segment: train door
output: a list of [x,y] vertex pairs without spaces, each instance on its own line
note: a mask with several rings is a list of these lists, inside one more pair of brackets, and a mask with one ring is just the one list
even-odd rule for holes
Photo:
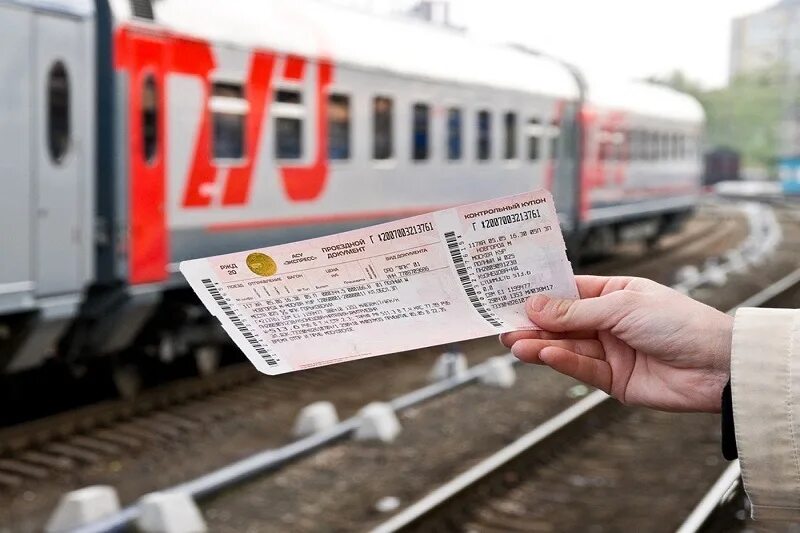
[[31,194],[30,145],[31,79],[28,65],[30,58],[23,52],[30,49],[32,14],[30,10],[0,2],[0,50],[16,50],[20,53],[0,53],[0,138],[0,217],[0,311],[19,307],[33,287],[33,279],[31,271]]
[[86,274],[87,261],[85,255],[89,234],[84,211],[93,209],[89,185],[91,173],[90,139],[84,137],[91,115],[86,100],[91,98],[86,35],[83,21],[77,18],[38,13],[34,16],[32,62],[34,66],[33,86],[34,104],[33,155],[32,159],[35,197],[35,242],[33,270],[39,295],[61,294],[80,290]]
[[161,281],[166,277],[166,266],[168,259],[165,171],[165,106],[164,79],[166,43],[158,35],[133,35],[127,45],[127,60],[129,64],[128,93],[128,118],[129,190],[129,280],[133,283],[141,283]]
[[575,230],[578,222],[579,201],[578,194],[580,183],[580,165],[578,161],[579,154],[578,145],[580,141],[579,119],[576,110],[577,106],[570,104],[564,104],[559,113],[558,121],[554,126],[557,130],[557,137],[552,147],[557,148],[554,163],[552,189],[554,200],[562,228],[570,232]]

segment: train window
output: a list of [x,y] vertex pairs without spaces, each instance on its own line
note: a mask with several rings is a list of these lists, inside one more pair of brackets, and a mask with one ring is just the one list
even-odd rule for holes
[[626,161],[630,161],[631,156],[630,147],[631,138],[631,134],[630,130],[623,130],[619,132],[619,144],[617,148],[617,155],[619,160]]
[[142,154],[144,159],[148,164],[152,164],[155,160],[158,146],[158,119],[157,92],[155,79],[152,74],[148,74],[144,79],[141,100]]
[[610,131],[604,129],[600,131],[598,141],[598,159],[602,161],[613,158],[613,146],[611,140],[612,135]]
[[660,134],[657,132],[651,132],[650,137],[650,155],[649,159],[655,161],[659,160],[660,156]]
[[671,133],[662,133],[661,152],[662,156],[662,160],[667,160],[671,159]]
[[641,161],[646,161],[649,157],[649,138],[647,132],[643,130],[638,131],[637,159]]
[[69,148],[71,131],[70,116],[70,92],[68,75],[63,61],[56,61],[50,69],[47,80],[47,127],[48,149],[52,161],[57,164],[61,163]]
[[490,159],[491,153],[491,116],[488,110],[482,110],[477,113],[477,159],[482,161]]
[[659,139],[659,135],[655,132],[647,132],[647,147],[648,153],[647,160],[654,161],[658,159]]
[[213,134],[213,142],[212,147],[214,159],[240,159],[244,158],[245,130],[245,124],[249,106],[244,97],[244,92],[242,86],[238,84],[223,82],[215,82],[212,86],[212,96],[210,102],[210,107],[212,112]]
[[662,160],[669,160],[671,156],[670,135],[669,133],[661,133],[661,140],[660,144],[661,150],[660,152]]
[[385,160],[393,157],[393,103],[391,98],[378,96],[373,99],[373,158],[377,160]]
[[554,160],[558,159],[558,151],[560,135],[560,130],[559,121],[555,120],[551,122],[549,133],[550,141],[550,158]]
[[637,133],[636,151],[638,160],[646,160],[648,155],[647,150],[647,137],[646,132],[642,130],[638,130]]
[[275,102],[287,104],[302,104],[303,101],[301,92],[299,90],[289,89],[276,89],[274,98]]
[[637,130],[628,130],[627,137],[628,145],[627,147],[629,160],[633,160],[637,159],[638,141],[638,134]]
[[517,117],[515,113],[511,112],[504,113],[504,158],[507,160],[512,160],[517,158]]
[[303,152],[303,120],[305,116],[302,94],[299,90],[289,89],[276,89],[274,96],[275,101],[272,112],[275,117],[275,158],[281,160],[294,160],[302,158]]
[[660,160],[661,156],[661,134],[658,132],[651,132],[651,159],[655,161]]
[[447,159],[453,161],[462,159],[462,113],[461,109],[455,108],[450,108],[447,112]]
[[678,159],[679,155],[678,154],[678,134],[673,133],[669,135],[669,155],[670,159]]
[[542,132],[540,120],[535,118],[531,118],[527,122],[525,130],[525,136],[527,140],[527,156],[529,161],[535,161],[539,159],[540,155],[540,137]]
[[332,160],[345,160],[350,158],[350,96],[339,94],[332,94],[329,96],[328,109],[328,157]]
[[620,130],[612,133],[612,138],[613,148],[610,158],[616,161],[620,161],[624,159],[624,154],[626,134],[624,131]]
[[682,133],[678,137],[678,148],[677,146],[678,152],[678,158],[683,160],[686,156],[685,137]]
[[426,104],[418,103],[413,105],[412,114],[412,160],[419,161],[427,160],[429,156],[429,140],[430,118],[430,107]]
[[632,145],[632,150],[634,154],[633,158],[640,161],[646,159],[646,139],[645,132],[641,130],[635,130],[631,139]]

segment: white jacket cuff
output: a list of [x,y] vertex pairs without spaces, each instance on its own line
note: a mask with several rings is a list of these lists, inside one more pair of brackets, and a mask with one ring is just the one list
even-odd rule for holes
[[765,309],[743,308],[736,313],[731,356],[731,383],[736,440],[745,490],[752,504],[752,516],[758,519],[800,521],[800,311],[787,309]]

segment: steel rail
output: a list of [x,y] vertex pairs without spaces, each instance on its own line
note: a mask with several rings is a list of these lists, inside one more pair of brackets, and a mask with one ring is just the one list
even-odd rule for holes
[[[300,458],[338,440],[345,438],[356,430],[360,423],[360,418],[356,415],[339,422],[327,430],[299,439],[279,448],[265,450],[178,485],[163,489],[159,492],[183,492],[194,498],[201,498],[217,492],[247,478],[276,469],[292,461]],[[400,412],[479,380],[491,368],[485,362],[472,367],[462,374],[439,381],[397,397],[388,402],[395,412]],[[140,516],[138,503],[133,503],[115,514],[76,529],[74,533],[95,533],[123,530]],[[516,358],[509,354],[505,356],[511,364],[519,363]]]
[[526,453],[533,447],[566,427],[571,423],[590,412],[610,398],[607,394],[601,391],[595,391],[584,398],[538,426],[536,428],[433,491],[410,506],[406,508],[372,530],[372,533],[391,533],[402,529],[418,521],[424,516],[465,490],[518,457]]
[[737,488],[740,484],[740,478],[741,472],[738,460],[731,463],[676,531],[676,533],[696,533],[706,524],[708,520],[713,514],[729,497]]

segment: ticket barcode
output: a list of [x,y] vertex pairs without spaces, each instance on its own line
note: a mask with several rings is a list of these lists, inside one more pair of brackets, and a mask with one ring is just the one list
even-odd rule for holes
[[201,281],[209,293],[226,315],[249,343],[264,360],[270,365],[277,365],[277,363],[267,349],[263,347],[256,337],[247,327],[238,315],[230,306],[219,290],[214,284],[211,279],[206,278]]
[[464,258],[459,246],[455,233],[451,231],[444,234],[447,245],[462,286],[472,305],[485,320],[495,327],[502,327],[503,325],[488,311],[480,300],[469,275]]

